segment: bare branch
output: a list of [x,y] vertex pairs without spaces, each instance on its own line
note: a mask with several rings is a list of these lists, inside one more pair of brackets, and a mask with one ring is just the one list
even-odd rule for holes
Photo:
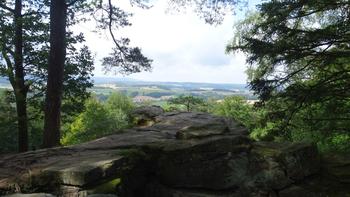
[[0,8],[1,8],[10,12],[14,14],[15,10],[3,4],[3,2],[0,2]]
[[69,7],[73,5],[79,1],[86,1],[84,0],[73,0],[65,5],[68,7]]

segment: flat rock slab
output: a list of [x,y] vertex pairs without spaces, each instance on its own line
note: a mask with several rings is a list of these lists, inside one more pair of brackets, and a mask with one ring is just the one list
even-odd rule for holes
[[97,140],[74,146],[41,150],[6,156],[0,160],[0,195],[2,191],[20,191],[20,188],[29,188],[35,185],[50,187],[55,187],[59,184],[78,186],[84,186],[91,185],[100,180],[106,179],[117,176],[124,167],[126,167],[128,161],[122,154],[124,150],[137,147],[140,147],[168,141],[161,132],[143,132],[131,131],[120,134],[108,136]]
[[176,112],[171,113],[165,113],[162,115],[156,117],[156,122],[150,129],[156,130],[166,134],[169,136],[174,137],[180,139],[184,139],[203,138],[215,135],[222,135],[229,134],[242,135],[247,134],[247,130],[243,126],[236,122],[227,119],[222,117],[215,116],[209,115],[206,113]]
[[64,160],[57,161],[56,163],[43,169],[41,175],[41,182],[47,183],[54,179],[58,179],[57,182],[66,185],[78,186],[83,187],[87,185],[91,185],[99,181],[112,177],[118,176],[118,175],[127,162],[124,156],[120,155],[120,151],[110,151],[106,152],[100,151],[93,151],[89,152],[83,152],[86,154],[74,155],[73,157],[67,158]]
[[35,193],[31,194],[16,194],[6,195],[3,197],[53,197],[55,196],[51,194],[41,193]]
[[[246,196],[246,191],[254,196],[262,191],[278,191],[289,186],[319,171],[319,160],[316,147],[310,144],[275,143],[271,142],[253,142],[247,135],[247,130],[238,123],[224,118],[204,113],[191,113],[187,112],[169,113],[162,113],[158,116],[154,117],[154,124],[150,127],[129,129],[122,133],[108,136],[92,141],[74,146],[46,149],[11,155],[7,155],[0,159],[0,195],[15,192],[39,191],[72,196],[78,196],[87,190],[117,178],[122,178],[120,192],[128,196],[153,196],[152,192],[165,192],[163,196],[172,196],[165,194],[169,191],[177,196],[207,197]],[[155,179],[160,185],[164,185],[167,189],[149,185]],[[146,189],[147,184],[152,191]],[[135,191],[140,195],[134,195]]]

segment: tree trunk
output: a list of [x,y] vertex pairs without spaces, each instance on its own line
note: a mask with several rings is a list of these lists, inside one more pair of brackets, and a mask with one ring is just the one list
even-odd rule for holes
[[63,84],[63,78],[64,66],[66,54],[66,44],[65,40],[66,32],[67,5],[65,0],[51,0],[50,11],[50,51],[49,55],[48,76],[46,96],[44,132],[43,141],[43,147],[47,148],[51,147],[60,146],[60,115],[61,103]]
[[27,108],[26,103],[28,88],[24,82],[24,78],[23,55],[23,37],[22,4],[22,0],[16,0],[15,3],[14,17],[15,31],[15,35],[14,42],[15,46],[14,65],[15,69],[14,90],[16,100],[16,104],[18,127],[18,148],[19,152],[23,152],[28,151],[28,129]]

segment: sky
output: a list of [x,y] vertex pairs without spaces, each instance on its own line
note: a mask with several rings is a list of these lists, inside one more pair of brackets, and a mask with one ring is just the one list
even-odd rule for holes
[[[225,48],[234,35],[233,32],[233,24],[242,14],[233,15],[228,13],[221,25],[214,26],[207,24],[193,12],[189,8],[186,12],[176,13],[167,13],[166,10],[168,6],[164,0],[154,1],[152,9],[143,9],[129,6],[128,0],[119,0],[122,2],[121,7],[133,13],[133,15],[130,19],[132,26],[120,30],[116,33],[120,36],[127,36],[131,41],[131,45],[140,47],[144,55],[153,60],[151,72],[143,72],[129,75],[125,77],[140,80],[149,81],[195,82],[220,83],[246,83],[246,71],[245,57],[242,53],[230,54],[225,54]],[[86,37],[87,44],[96,56],[94,76],[123,77],[121,74],[105,74],[101,66],[101,59],[109,54],[113,45],[109,37],[107,32],[100,35],[92,32],[95,26],[87,23],[78,25],[79,31],[83,31]],[[251,2],[248,7],[255,6]]]

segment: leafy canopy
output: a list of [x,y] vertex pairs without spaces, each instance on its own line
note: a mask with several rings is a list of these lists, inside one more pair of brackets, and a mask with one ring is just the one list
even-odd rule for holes
[[[297,133],[311,133],[316,140],[324,142],[337,136],[348,136],[350,132],[350,113],[349,109],[350,99],[350,9],[348,0],[337,0],[333,1],[315,0],[307,1],[280,0],[265,2],[258,6],[258,11],[251,14],[236,26],[236,35],[231,43],[227,47],[228,52],[242,51],[247,54],[250,65],[248,71],[250,88],[259,96],[261,103],[268,111],[266,118],[274,122],[280,122],[278,135],[282,135],[288,139],[295,139]],[[348,139],[347,137],[341,139]]]

